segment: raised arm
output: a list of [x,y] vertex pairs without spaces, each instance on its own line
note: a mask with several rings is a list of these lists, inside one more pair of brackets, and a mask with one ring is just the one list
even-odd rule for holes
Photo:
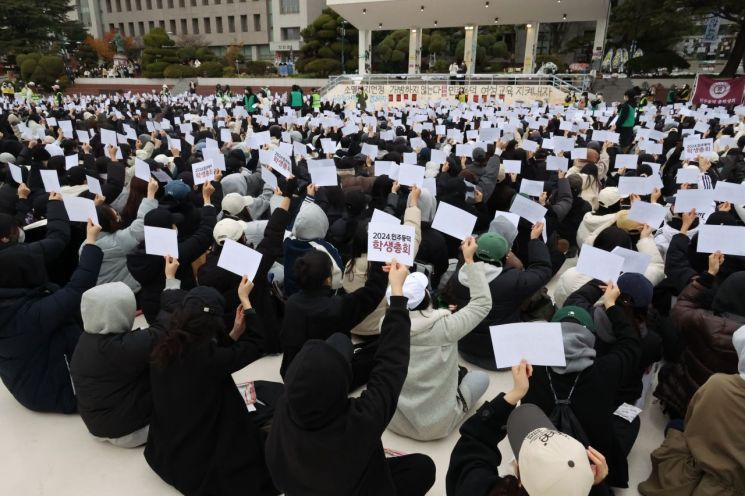
[[63,203],[61,195],[52,192],[47,205],[47,234],[44,239],[28,244],[28,249],[37,252],[43,257],[46,264],[57,258],[64,250],[70,240],[70,226],[68,216]]

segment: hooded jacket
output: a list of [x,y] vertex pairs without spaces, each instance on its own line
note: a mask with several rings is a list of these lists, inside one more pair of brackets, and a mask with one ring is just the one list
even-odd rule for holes
[[[618,469],[626,466],[626,459],[614,455],[613,413],[617,407],[616,399],[619,388],[636,372],[641,351],[639,339],[625,313],[617,304],[607,310],[617,340],[609,352],[588,362],[588,356],[583,356],[578,360],[567,357],[568,370],[564,371],[541,366],[534,367],[529,390],[521,402],[537,404],[549,417],[556,405],[549,381],[549,373],[557,399],[562,400],[567,398],[576,381],[570,404],[571,408],[587,435],[590,445],[606,456],[610,471],[608,482],[610,486],[624,487],[627,482],[624,471]],[[561,325],[566,349],[581,355],[581,347],[568,346],[564,323]],[[583,362],[578,366],[572,366],[574,362]]]
[[287,372],[285,394],[278,400],[271,430],[266,445],[267,464],[278,489],[290,495],[316,496],[389,495],[396,493],[382,446],[381,436],[394,413],[398,397],[404,382],[409,359],[409,314],[406,308],[407,298],[393,296],[383,324],[374,366],[365,391],[357,398],[348,398],[352,376],[350,364],[335,350],[323,341],[311,340],[304,346]]
[[70,240],[70,227],[69,220],[64,205],[63,201],[48,201],[46,206],[47,212],[47,233],[44,239],[31,243],[17,243],[12,245],[8,245],[0,243],[0,251],[9,254],[28,254],[42,256],[42,264],[47,265],[61,255]]
[[[160,306],[160,295],[164,288],[166,282],[164,272],[165,263],[163,256],[147,255],[143,241],[136,251],[127,255],[127,268],[132,276],[141,286],[139,301],[146,318],[149,323],[155,322]],[[175,277],[180,280],[182,289],[189,290],[196,285],[192,263],[206,253],[213,241],[213,229],[216,223],[216,210],[214,206],[208,205],[201,209],[201,221],[195,232],[187,238],[182,240],[178,243],[178,253],[179,267]]]
[[292,229],[292,236],[284,240],[284,295],[289,297],[298,291],[294,277],[294,267],[295,261],[307,252],[315,249],[325,252],[332,260],[332,289],[337,289],[341,287],[343,271],[343,263],[337,249],[325,240],[329,225],[328,218],[324,212],[310,197],[306,197],[295,219]]
[[[489,326],[519,322],[521,321],[521,303],[549,282],[552,275],[552,267],[548,248],[541,238],[528,243],[528,256],[524,270],[507,267],[502,268],[491,264],[484,264],[484,270],[490,288],[492,304],[490,311],[474,330],[459,341],[459,349],[464,352],[494,362]],[[454,289],[455,301],[459,308],[465,306],[471,298],[468,287],[470,278],[468,273],[461,268],[451,280]]]
[[[76,400],[69,373],[68,364],[81,333],[79,318],[80,299],[83,293],[95,285],[103,255],[100,249],[91,245],[83,245],[80,262],[67,285],[61,288],[44,282],[44,277],[32,287],[26,286],[31,278],[26,278],[14,287],[9,287],[6,280],[0,290],[0,378],[19,403],[32,410],[44,412],[73,413],[76,409]],[[38,268],[43,267],[41,254],[11,255],[3,252],[0,264],[5,269],[11,263]]]
[[421,234],[422,240],[417,253],[417,260],[433,265],[433,273],[431,279],[432,288],[439,288],[442,276],[447,272],[449,266],[448,249],[444,234],[432,228],[431,225],[435,215],[437,207],[437,201],[430,191],[422,189],[418,204],[421,214]]
[[76,389],[79,413],[90,433],[96,437],[115,439],[132,433],[148,425],[152,411],[149,371],[150,354],[153,346],[164,330],[157,324],[148,329],[132,331],[136,308],[135,296],[122,281],[98,286],[87,291],[82,295],[81,306],[84,332],[78,342],[70,364],[70,373]]
[[437,439],[448,436],[459,424],[474,405],[464,405],[458,398],[458,361],[457,342],[481,322],[491,308],[491,295],[485,274],[483,262],[464,265],[461,270],[468,276],[471,299],[468,305],[454,313],[446,309],[430,309],[409,312],[411,321],[411,348],[409,366],[405,382],[398,401],[397,409],[388,427],[395,433],[422,441]]
[[143,198],[139,206],[136,220],[127,228],[110,233],[101,232],[98,237],[96,244],[103,251],[104,257],[97,283],[98,285],[113,282],[124,282],[135,293],[141,289],[141,285],[130,273],[127,267],[127,255],[133,252],[144,239],[144,217],[150,211],[158,207],[158,201],[154,199]]
[[[256,313],[247,313],[246,318],[246,330],[238,340],[227,345],[219,345],[214,340],[192,346],[185,350],[180,358],[165,366],[150,366],[150,375],[153,406],[148,440],[144,455],[151,468],[166,482],[186,495],[213,496],[250,495],[265,496],[277,494],[265,465],[263,440],[258,428],[250,417],[244,400],[237,388],[231,375],[262,356],[263,329]],[[163,296],[164,309],[169,310],[179,305],[185,295],[183,291],[164,291]]]
[[715,373],[735,374],[738,370],[738,356],[732,345],[732,335],[745,321],[745,305],[743,297],[745,293],[745,272],[738,272],[728,277],[717,290],[711,309],[706,308],[705,302],[714,290],[714,277],[707,272],[689,284],[681,293],[670,315],[687,342],[680,363],[667,365],[660,372],[658,386],[654,395],[681,415],[686,411],[689,402],[694,393]]

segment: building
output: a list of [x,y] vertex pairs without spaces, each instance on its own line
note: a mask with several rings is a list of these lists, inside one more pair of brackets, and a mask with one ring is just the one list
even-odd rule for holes
[[229,46],[236,44],[243,46],[243,53],[248,60],[266,59],[285,60],[300,48],[300,31],[317,17],[325,6],[325,0],[71,0],[75,7],[75,15],[94,37],[102,37],[104,33],[117,30],[124,35],[140,39],[153,28],[160,27],[166,30],[172,38],[196,38],[210,47],[219,55]]
[[518,40],[526,40],[518,42],[517,56],[522,55],[524,72],[536,71],[536,54],[549,49],[542,46],[550,39],[550,34],[539,37],[539,33],[548,33],[543,24],[582,23],[579,29],[584,29],[583,25],[594,27],[593,39],[590,58],[593,66],[598,67],[603,53],[610,8],[610,0],[491,0],[408,0],[328,0],[328,5],[355,26],[359,32],[359,73],[364,74],[370,62],[372,31],[377,30],[410,29],[408,73],[419,73],[421,66],[421,48],[423,29],[462,27],[465,31],[464,61],[470,74],[474,72],[479,25],[505,24],[518,26]]

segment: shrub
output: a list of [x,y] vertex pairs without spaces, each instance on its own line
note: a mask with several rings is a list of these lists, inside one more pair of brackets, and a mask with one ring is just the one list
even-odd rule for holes
[[209,61],[201,64],[199,68],[198,67],[198,72],[201,77],[222,77],[223,73],[223,66],[219,62],[213,61]]
[[341,64],[340,60],[332,59],[316,59],[305,64],[304,71],[315,77],[325,77],[331,74],[335,73],[337,74],[341,72]]
[[163,76],[167,78],[189,78],[197,76],[197,71],[194,67],[187,65],[171,64],[166,67],[163,71]]
[[230,66],[224,66],[222,72],[222,76],[225,77],[234,77],[236,73],[236,71],[234,67]]
[[17,56],[16,61],[20,68],[21,76],[25,81],[32,81],[41,87],[48,90],[55,82],[58,79],[65,75],[65,68],[64,63],[60,57],[55,55],[45,55],[36,52]]
[[214,53],[209,49],[205,47],[201,47],[196,50],[196,58],[202,62],[206,62],[213,61],[216,57]]
[[154,62],[145,66],[143,72],[143,76],[150,78],[158,78],[163,77],[165,68],[171,65],[167,62]]
[[264,61],[250,61],[245,64],[245,72],[250,75],[264,75],[268,72],[268,68],[270,64]]

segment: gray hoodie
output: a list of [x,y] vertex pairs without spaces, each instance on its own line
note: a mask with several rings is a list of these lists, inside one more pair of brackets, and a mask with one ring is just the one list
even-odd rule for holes
[[318,205],[311,201],[304,201],[296,218],[292,230],[292,235],[299,240],[308,241],[323,239],[325,238],[329,227],[328,219],[324,211]]
[[739,357],[738,370],[741,377],[745,380],[745,325],[739,328],[733,335],[733,344],[736,351]]
[[104,334],[123,333],[131,331],[135,317],[136,305],[135,297],[131,289],[124,282],[114,282],[97,286],[84,292],[81,299],[81,312],[84,331],[91,334]]

